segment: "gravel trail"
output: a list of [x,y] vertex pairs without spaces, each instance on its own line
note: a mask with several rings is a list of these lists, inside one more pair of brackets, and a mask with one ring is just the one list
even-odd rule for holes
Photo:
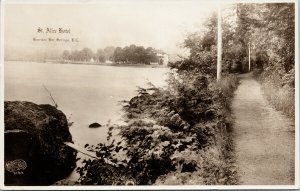
[[280,112],[272,108],[264,97],[259,83],[251,77],[251,73],[240,75],[240,84],[235,94],[235,97],[232,104],[232,108],[235,119],[234,137],[236,158],[239,176],[239,183],[243,185],[290,185],[294,184],[295,144],[295,132],[294,121],[286,117]]

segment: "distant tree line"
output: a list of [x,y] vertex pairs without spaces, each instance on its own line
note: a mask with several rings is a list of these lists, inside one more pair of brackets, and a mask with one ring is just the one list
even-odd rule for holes
[[62,55],[62,59],[64,60],[77,61],[85,61],[87,62],[93,60],[96,62],[104,63],[102,62],[110,61],[118,63],[143,64],[149,64],[152,62],[159,62],[159,57],[158,59],[157,53],[162,53],[162,51],[158,50],[155,49],[151,47],[145,48],[142,46],[137,46],[133,44],[134,45],[127,46],[123,48],[121,47],[114,48],[116,47],[109,46],[103,49],[98,49],[96,53],[94,53],[91,49],[87,48],[85,48],[81,50],[68,51],[68,50],[63,51]]
[[114,52],[114,61],[116,62],[127,63],[131,63],[135,64],[140,63],[145,64],[149,64],[152,62],[158,62],[159,59],[158,59],[157,55],[158,51],[151,47],[146,48],[146,49],[142,46],[130,45],[129,47],[127,46],[123,48],[119,47],[116,48]]
[[91,59],[95,60],[93,61],[104,62],[108,60],[113,60],[113,56],[115,49],[115,47],[110,46],[103,49],[98,49],[96,53],[95,53],[89,48],[84,48],[81,50],[77,50],[71,51],[71,52],[67,50],[63,51],[62,55],[62,59],[64,60],[79,61],[90,61]]

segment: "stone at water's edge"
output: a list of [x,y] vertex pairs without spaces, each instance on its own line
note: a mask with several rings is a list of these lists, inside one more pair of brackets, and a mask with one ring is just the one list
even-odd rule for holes
[[5,185],[49,185],[64,178],[72,172],[76,165],[76,152],[62,143],[66,142],[72,142],[72,137],[69,131],[67,119],[63,112],[50,105],[38,105],[30,102],[12,101],[13,102],[7,101],[4,105],[5,133]]
[[89,125],[90,128],[96,128],[101,127],[101,124],[100,124],[96,122]]

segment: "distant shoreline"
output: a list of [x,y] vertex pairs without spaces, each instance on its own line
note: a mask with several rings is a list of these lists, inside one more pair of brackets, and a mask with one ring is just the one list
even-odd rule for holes
[[46,62],[44,63],[59,64],[65,64],[82,65],[92,65],[103,66],[107,66],[124,67],[139,67],[144,68],[142,67],[149,68],[166,68],[169,66],[159,65],[154,65],[138,64],[120,64],[112,63],[114,64],[99,63],[83,62],[76,62],[78,63],[74,62]]
[[25,62],[34,62],[38,63],[55,64],[64,64],[81,65],[89,65],[106,66],[123,67],[131,67],[148,68],[168,68],[168,66],[164,65],[155,65],[137,64],[118,64],[114,63],[110,64],[105,63],[101,63],[83,62],[72,62],[54,61],[33,61],[11,60],[7,60],[4,62],[8,61]]

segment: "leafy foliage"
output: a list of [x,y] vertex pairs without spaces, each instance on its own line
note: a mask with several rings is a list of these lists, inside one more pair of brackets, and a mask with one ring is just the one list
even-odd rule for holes
[[[237,85],[237,80],[232,76],[228,76],[228,79],[232,79],[219,84],[214,83],[211,78],[203,74],[201,63],[196,63],[193,67],[188,70],[182,69],[171,72],[168,81],[169,87],[166,89],[157,88],[150,84],[148,88],[138,88],[138,95],[134,97],[128,102],[124,102],[125,120],[128,124],[119,127],[121,138],[122,136],[121,150],[119,145],[103,146],[96,148],[97,154],[105,148],[107,155],[98,155],[105,159],[110,159],[115,166],[116,171],[120,170],[119,174],[125,173],[125,175],[115,177],[115,182],[122,182],[123,178],[134,179],[135,184],[153,184],[162,176],[167,176],[175,172],[179,174],[184,173],[192,173],[204,168],[208,169],[200,172],[210,174],[208,170],[212,168],[211,164],[209,160],[199,166],[200,158],[211,148],[215,148],[217,144],[221,149],[216,161],[221,162],[228,151],[227,145],[228,140],[223,132],[229,132],[231,122],[228,113],[229,107],[224,107],[224,103],[229,104],[232,93]],[[91,182],[99,184],[110,184],[111,180],[104,181],[99,179],[102,170],[97,167],[98,163],[92,162],[88,162],[80,171],[82,175],[81,180],[81,184],[90,184]],[[127,160],[122,160],[122,170],[118,165],[121,161],[113,155],[120,150],[124,151]],[[204,184],[225,184],[230,181],[226,179],[220,182],[211,182],[211,176],[203,177]],[[230,166],[213,164],[219,169],[224,170]],[[186,155],[186,153],[190,153],[194,158]],[[201,59],[208,58],[212,53],[208,56]],[[93,171],[98,171],[95,175]]]
[[[263,85],[264,92],[267,98],[274,107],[285,112],[288,116],[293,117],[295,112],[294,106],[295,68],[295,3],[274,3],[270,4],[255,4],[251,5],[245,4],[244,7],[246,7],[244,11],[247,16],[242,16],[247,23],[250,32],[248,38],[251,43],[254,50],[252,58],[254,64],[253,66],[254,74],[259,78]],[[250,22],[255,19],[257,22]],[[246,29],[241,24],[241,28]]]
[[[289,112],[293,114],[292,103],[294,92],[294,15],[288,13],[294,13],[294,4],[237,4],[232,10],[236,13],[237,19],[234,25],[224,18],[223,27],[223,64],[222,80],[215,83],[216,65],[216,15],[211,16],[205,24],[205,29],[203,33],[195,33],[188,35],[184,42],[183,47],[190,49],[190,57],[170,64],[171,71],[168,80],[168,85],[166,89],[158,88],[149,83],[149,88],[139,88],[137,95],[130,100],[124,102],[125,119],[126,125],[117,127],[120,132],[121,141],[117,143],[113,142],[109,145],[100,144],[96,146],[88,146],[89,149],[96,151],[99,159],[85,161],[85,165],[78,169],[81,175],[79,182],[83,184],[125,184],[129,181],[135,184],[211,184],[216,185],[237,184],[237,176],[234,164],[233,147],[231,138],[232,122],[230,103],[238,83],[237,78],[229,73],[238,72],[245,72],[248,56],[248,46],[250,42],[253,51],[252,60],[254,73],[262,78],[263,87],[270,86],[266,91],[270,101],[283,110],[289,107]],[[125,50],[117,48],[120,53]],[[281,99],[285,96],[291,99]],[[108,139],[112,138],[109,133]],[[126,50],[130,52],[128,46]]]
[[146,48],[146,49],[142,46],[131,45],[123,48],[119,47],[117,47],[113,55],[114,59],[115,62],[120,63],[125,63],[142,64],[140,63],[146,64],[150,64],[150,62],[158,62],[158,58],[157,56],[158,50],[155,49],[151,47]]
[[[230,104],[234,91],[237,86],[237,78],[229,73],[229,69],[223,71],[223,80],[217,83],[215,79],[216,69],[215,36],[199,36],[195,34],[186,38],[185,46],[190,49],[191,55],[186,59],[170,64],[172,70],[169,75],[167,88],[158,88],[149,83],[149,88],[138,88],[137,95],[130,100],[123,102],[125,114],[124,119],[127,124],[118,127],[122,141],[116,144],[113,142],[111,146],[99,145],[95,149],[100,159],[87,162],[85,166],[78,169],[81,174],[80,180],[82,184],[111,184],[115,181],[124,185],[124,180],[134,180],[135,184],[236,184],[236,174],[233,165],[232,145],[230,137],[232,121],[230,113]],[[111,169],[107,171],[112,174],[119,171],[118,175],[112,181],[111,179],[100,165],[104,166],[109,164]],[[215,35],[215,17],[207,22],[208,33],[213,30]],[[99,178],[102,174],[107,175],[108,179]],[[123,152],[123,158],[116,155]]]
[[121,63],[142,64],[150,64],[150,62],[159,62],[159,58],[157,57],[157,53],[162,53],[162,51],[158,50],[155,49],[151,47],[145,48],[142,46],[137,46],[133,44],[132,45],[124,47],[125,48],[117,47],[117,48],[110,46],[106,47],[103,49],[98,49],[96,53],[94,53],[91,49],[87,48],[85,48],[81,50],[75,50],[71,52],[67,50],[63,51],[62,56],[61,56],[63,60],[80,61],[89,61],[92,59],[97,62],[114,61],[117,63]]

